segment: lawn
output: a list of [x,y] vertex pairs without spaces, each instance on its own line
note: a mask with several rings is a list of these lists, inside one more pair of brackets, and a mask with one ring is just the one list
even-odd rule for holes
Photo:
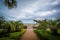
[[[38,35],[41,40],[60,40],[60,36],[58,36],[52,35],[50,31],[44,30],[34,30],[37,35]],[[60,34],[60,31],[59,32]]]
[[21,37],[23,33],[21,32],[14,32],[12,33],[6,34],[5,36],[0,38],[0,40],[20,40]]

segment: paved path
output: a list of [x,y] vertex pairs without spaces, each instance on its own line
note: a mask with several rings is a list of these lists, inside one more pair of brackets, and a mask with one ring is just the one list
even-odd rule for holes
[[28,26],[26,31],[24,35],[22,36],[21,40],[39,40],[38,36],[34,33],[33,28],[32,26]]

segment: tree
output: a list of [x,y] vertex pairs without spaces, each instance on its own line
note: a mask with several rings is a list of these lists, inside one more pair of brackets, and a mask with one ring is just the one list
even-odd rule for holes
[[59,23],[58,19],[56,20],[48,20],[48,24],[50,29],[51,29],[51,33],[55,35],[59,34],[57,32],[57,31],[59,27],[57,26],[59,25],[58,21]]
[[45,30],[47,26],[46,21],[47,20],[34,20],[35,22],[39,24],[38,29],[42,29]]
[[19,29],[23,28],[23,23],[20,21],[15,21],[15,23],[16,31],[21,30]]
[[4,28],[3,27],[5,23],[5,19],[2,15],[0,18],[0,28]]
[[39,24],[38,29],[42,29],[45,30],[46,28],[50,28],[51,29],[51,33],[57,35],[58,34],[57,31],[60,27],[60,20],[58,19],[56,20],[41,20],[43,21],[33,20]]
[[10,9],[16,7],[17,5],[17,0],[4,0],[4,4]]
[[10,31],[14,32],[15,30],[15,26],[13,21],[9,21],[8,24],[9,26],[8,29],[10,26],[11,30]]

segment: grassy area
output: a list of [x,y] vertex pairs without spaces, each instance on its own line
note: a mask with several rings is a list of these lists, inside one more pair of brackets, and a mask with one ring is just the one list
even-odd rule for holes
[[12,33],[6,34],[6,36],[0,38],[0,40],[20,40],[21,37],[23,33],[21,32],[16,32]]
[[[41,40],[60,40],[60,36],[56,36],[52,35],[50,31],[44,30],[35,30],[35,32],[39,37]],[[60,32],[60,31],[59,30],[59,32]]]

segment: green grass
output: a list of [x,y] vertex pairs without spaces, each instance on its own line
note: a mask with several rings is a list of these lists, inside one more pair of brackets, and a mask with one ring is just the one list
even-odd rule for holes
[[[50,31],[42,30],[35,30],[35,32],[39,37],[41,40],[60,40],[60,36],[56,36],[52,35]],[[59,30],[59,32],[60,32],[60,31]]]
[[7,34],[9,36],[1,37],[0,40],[20,40],[21,37],[23,33],[21,32],[16,32]]

